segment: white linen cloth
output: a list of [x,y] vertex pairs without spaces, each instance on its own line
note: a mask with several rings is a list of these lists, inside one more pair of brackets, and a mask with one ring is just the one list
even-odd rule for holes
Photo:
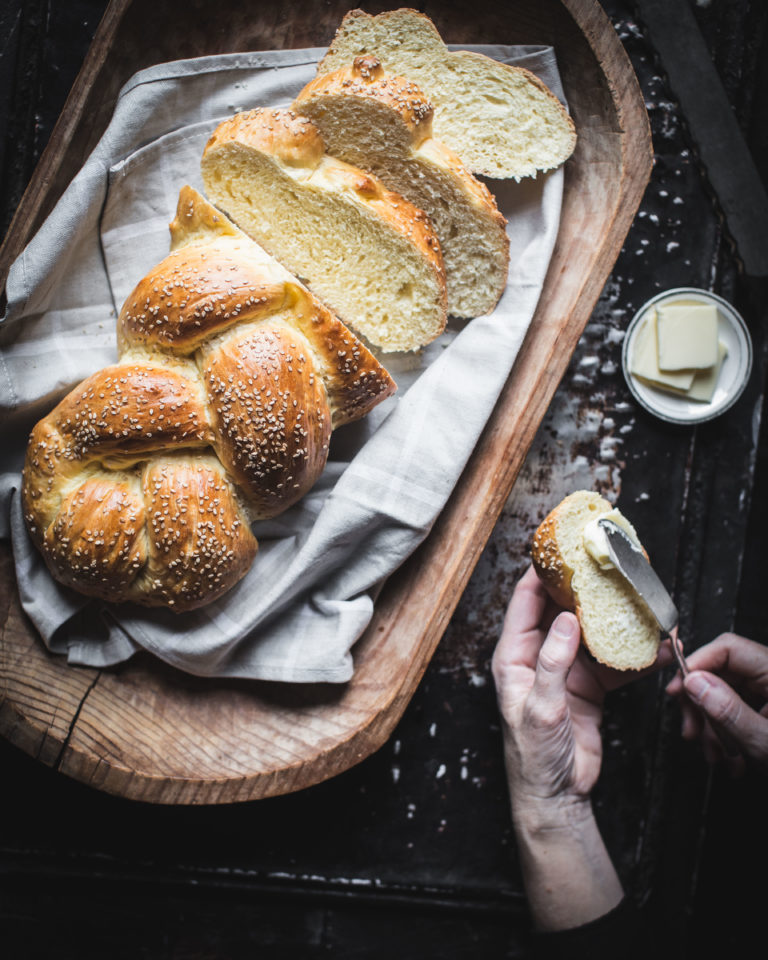
[[[383,581],[423,540],[453,489],[506,380],[537,303],[558,227],[563,183],[562,169],[524,182],[494,181],[489,184],[508,222],[512,260],[506,292],[492,315],[450,324],[446,333],[418,355],[381,357],[398,383],[398,392],[363,420],[335,432],[328,465],[319,483],[299,504],[274,520],[253,525],[261,547],[251,570],[233,590],[203,609],[182,614],[130,604],[112,605],[83,597],[55,582],[27,536],[20,508],[20,475],[29,429],[78,381],[116,360],[115,319],[123,302],[142,276],[169,253],[168,225],[174,214],[180,187],[187,182],[202,191],[199,164],[204,144],[218,122],[233,113],[256,106],[287,106],[314,74],[322,48],[214,56],[159,65],[137,73],[122,89],[108,129],[45,223],[13,265],[7,283],[7,313],[0,323],[0,442],[4,457],[0,479],[0,536],[11,537],[22,604],[49,649],[76,664],[100,667],[123,662],[141,647],[191,674],[300,682],[345,682],[353,673],[352,647],[370,620],[376,593]],[[554,54],[549,47],[468,47],[534,71],[562,98]]]

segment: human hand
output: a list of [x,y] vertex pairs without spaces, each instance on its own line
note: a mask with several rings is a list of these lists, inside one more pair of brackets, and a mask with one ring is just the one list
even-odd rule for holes
[[[544,930],[572,929],[607,913],[621,901],[624,891],[597,826],[589,797],[599,774],[602,757],[600,727],[605,692],[629,680],[628,676],[593,662],[581,647],[579,623],[574,614],[557,609],[531,566],[513,592],[492,664],[503,728],[505,756],[517,847],[535,927]],[[662,649],[658,665],[673,660],[669,646]]]
[[[592,662],[581,648],[578,619],[573,614],[557,610],[532,567],[520,579],[508,607],[501,636],[493,656],[492,666],[503,727],[505,755],[513,811],[517,816],[549,810],[559,820],[563,808],[588,804],[589,796],[599,774],[602,757],[600,729],[605,693],[627,681],[627,675]],[[659,663],[671,662],[671,652],[665,647]]]
[[[725,633],[686,657],[690,673],[684,678],[678,673],[666,687],[668,694],[679,697],[683,717],[682,736],[686,739],[700,739],[705,758],[711,763],[725,761],[732,775],[739,775],[744,772],[746,756],[768,770],[768,647],[732,633]],[[743,756],[728,756],[715,730],[721,730],[737,744]],[[714,723],[715,731],[704,720]]]

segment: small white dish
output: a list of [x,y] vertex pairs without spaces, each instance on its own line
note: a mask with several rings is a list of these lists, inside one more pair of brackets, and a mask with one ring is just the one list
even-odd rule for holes
[[[636,400],[648,411],[666,422],[685,424],[702,423],[717,417],[731,407],[742,393],[751,372],[753,358],[751,338],[743,318],[727,301],[717,295],[703,289],[682,287],[664,291],[648,301],[636,312],[629,325],[623,343],[622,362],[625,379]],[[629,362],[638,332],[648,312],[662,303],[682,299],[716,305],[718,313],[718,335],[728,348],[713,397],[709,402],[696,401],[658,389],[639,379],[631,372]]]

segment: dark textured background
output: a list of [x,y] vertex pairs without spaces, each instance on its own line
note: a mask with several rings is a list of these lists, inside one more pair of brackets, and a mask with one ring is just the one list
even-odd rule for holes
[[[157,808],[110,797],[66,779],[5,743],[0,744],[2,783],[0,842],[0,950],[11,960],[48,957],[174,960],[237,960],[244,958],[525,957],[528,922],[507,807],[490,659],[511,585],[524,566],[529,535],[565,484],[587,482],[616,498],[633,518],[665,582],[673,584],[685,635],[694,646],[731,627],[764,641],[768,470],[763,402],[768,350],[766,283],[743,275],[682,111],[632,2],[606,0],[605,7],[638,73],[652,124],[656,165],[642,207],[513,492],[423,681],[390,742],[355,769],[299,794],[227,808]],[[764,927],[767,781],[751,774],[738,783],[708,770],[694,748],[680,741],[677,709],[663,697],[663,679],[651,676],[612,696],[605,724],[606,759],[594,802],[607,842],[632,897],[652,901],[678,957],[744,956]],[[620,373],[621,334],[634,310],[653,293],[678,284],[713,288],[740,308],[753,334],[756,363],[747,392],[725,417],[696,429],[671,427],[654,420],[635,405]],[[54,124],[106,4],[95,0],[2,1],[0,15],[0,213],[4,233]],[[727,94],[766,183],[768,7],[763,0],[714,0],[691,5]]]

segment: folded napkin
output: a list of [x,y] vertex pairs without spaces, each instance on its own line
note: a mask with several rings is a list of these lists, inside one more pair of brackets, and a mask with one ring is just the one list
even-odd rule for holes
[[[29,430],[76,382],[116,360],[115,320],[125,298],[147,271],[169,253],[169,228],[181,185],[188,183],[202,191],[199,166],[204,145],[218,122],[232,113],[257,106],[287,106],[311,78],[324,48],[207,57],[155,66],[136,74],[122,90],[108,129],[45,223],[12,267],[7,283],[7,313],[0,323],[0,440],[5,457],[0,482],[0,536],[11,537],[22,604],[49,649],[77,665],[114,666],[142,648],[191,674],[302,682],[345,682],[353,672],[352,647],[369,622],[379,586],[422,541],[450,495],[504,385],[539,298],[559,223],[563,178],[562,169],[525,182],[495,181],[489,184],[510,224],[511,262],[507,290],[492,315],[452,324],[438,340],[418,354],[382,357],[399,390],[361,422],[342,427],[333,435],[328,466],[318,484],[300,503],[276,519],[253,525],[261,547],[251,570],[233,590],[203,609],[186,613],[87,599],[55,582],[27,536],[20,508],[20,475]],[[468,47],[531,70],[562,98],[554,55],[550,47]]]

